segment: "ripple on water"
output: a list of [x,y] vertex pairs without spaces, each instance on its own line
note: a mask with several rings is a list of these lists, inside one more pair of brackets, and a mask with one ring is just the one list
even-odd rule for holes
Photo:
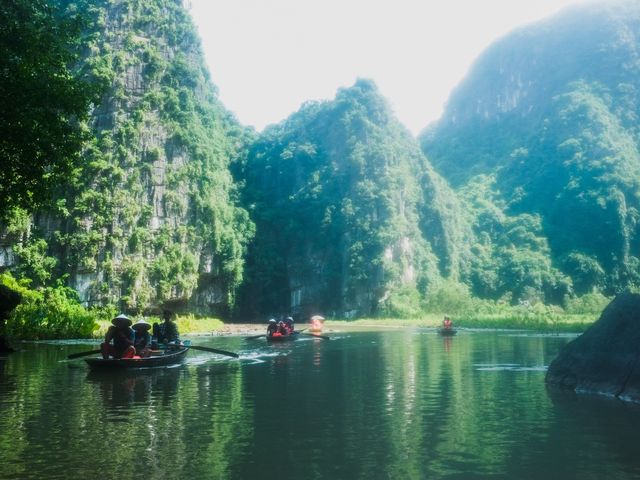
[[547,366],[543,365],[529,366],[519,365],[521,364],[506,363],[486,364],[480,363],[482,364],[474,364],[475,369],[478,371],[538,371],[543,372],[547,370]]

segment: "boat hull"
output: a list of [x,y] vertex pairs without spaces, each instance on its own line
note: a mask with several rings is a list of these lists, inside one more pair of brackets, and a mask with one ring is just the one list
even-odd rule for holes
[[269,342],[277,342],[290,341],[295,339],[299,336],[299,332],[295,331],[293,333],[286,335],[278,335],[266,336],[266,340]]
[[144,368],[174,365],[180,363],[184,358],[189,348],[183,348],[179,350],[166,352],[161,355],[153,355],[149,357],[140,358],[120,359],[108,358],[110,359],[96,358],[90,358],[84,359],[91,369],[121,369]]
[[442,336],[452,336],[456,335],[457,331],[456,329],[452,328],[440,328],[439,330],[438,328],[438,333]]

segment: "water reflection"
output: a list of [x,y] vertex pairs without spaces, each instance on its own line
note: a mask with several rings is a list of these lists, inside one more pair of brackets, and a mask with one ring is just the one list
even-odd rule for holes
[[561,391],[547,391],[544,385],[544,368],[569,339],[474,332],[449,338],[421,330],[347,334],[329,342],[311,338],[279,346],[246,343],[238,339],[215,339],[216,347],[243,352],[240,362],[192,352],[180,367],[118,372],[89,372],[83,362],[59,362],[68,352],[56,345],[41,345],[0,362],[0,478],[115,478],[176,478],[372,478],[635,478],[640,464],[635,454],[640,428],[640,408],[617,401],[608,402]]
[[164,368],[160,369],[141,369],[116,371],[102,370],[89,371],[86,378],[88,383],[96,386],[100,393],[101,399],[106,409],[111,411],[128,412],[122,407],[131,407],[136,405],[147,405],[152,398],[159,399],[164,406],[168,406],[177,393],[181,376],[180,368]]

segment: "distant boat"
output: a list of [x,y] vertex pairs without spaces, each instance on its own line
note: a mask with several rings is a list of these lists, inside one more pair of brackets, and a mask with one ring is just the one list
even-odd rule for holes
[[441,336],[452,336],[456,335],[457,331],[455,328],[440,328],[439,327],[438,332]]

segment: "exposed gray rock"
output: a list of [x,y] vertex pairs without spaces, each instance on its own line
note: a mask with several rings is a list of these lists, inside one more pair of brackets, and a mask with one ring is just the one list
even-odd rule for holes
[[5,329],[6,321],[11,313],[21,301],[21,295],[8,287],[4,285],[0,284],[0,353],[6,353],[11,352],[14,350],[7,345],[5,334]]
[[625,293],[618,296],[609,304],[600,317],[585,333],[565,346],[558,356],[550,365],[545,380],[549,384],[569,388],[581,393],[593,393],[616,397],[623,400],[640,402],[640,294]]

